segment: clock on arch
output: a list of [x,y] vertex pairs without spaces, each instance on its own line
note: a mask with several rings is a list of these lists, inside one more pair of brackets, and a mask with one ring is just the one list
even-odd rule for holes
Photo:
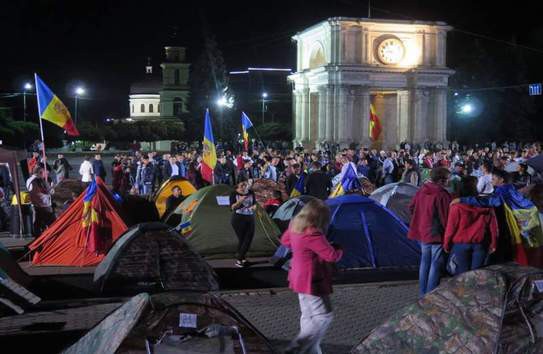
[[403,58],[405,54],[405,48],[402,42],[399,38],[394,37],[390,37],[382,40],[378,45],[376,49],[376,55],[380,62],[386,65],[391,65],[400,63]]

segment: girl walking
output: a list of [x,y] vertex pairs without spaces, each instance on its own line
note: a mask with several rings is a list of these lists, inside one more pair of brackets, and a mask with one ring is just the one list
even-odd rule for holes
[[309,201],[291,222],[288,229],[282,236],[281,243],[292,250],[291,268],[288,276],[290,288],[297,293],[301,310],[300,327],[300,332],[287,348],[286,353],[322,354],[320,344],[333,318],[330,296],[332,292],[332,268],[330,263],[339,261],[343,254],[343,250],[334,248],[327,240],[325,235],[330,219],[330,210],[323,201],[317,199]]

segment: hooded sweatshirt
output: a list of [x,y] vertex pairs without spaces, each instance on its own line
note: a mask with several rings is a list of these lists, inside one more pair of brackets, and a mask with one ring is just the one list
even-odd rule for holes
[[419,241],[423,243],[442,243],[448,216],[449,206],[452,198],[445,188],[438,184],[431,182],[425,182],[417,193],[409,206],[412,217],[408,234],[408,238]]
[[477,243],[488,243],[490,249],[495,250],[497,246],[498,228],[497,219],[493,208],[488,208],[478,207],[462,204],[455,204],[450,208],[444,240],[444,247],[445,251],[449,252],[453,244],[464,243],[472,244]]
[[289,229],[284,233],[281,239],[281,243],[292,250],[292,256],[291,267],[288,274],[289,286],[294,292],[308,294],[316,296],[324,296],[332,293],[332,274],[327,263],[339,261],[344,253],[341,249],[335,249],[327,240],[325,235],[319,230],[312,228],[308,228],[302,233],[297,233]]

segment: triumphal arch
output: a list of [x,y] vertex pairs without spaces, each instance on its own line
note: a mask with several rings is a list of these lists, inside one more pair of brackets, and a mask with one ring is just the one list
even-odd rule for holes
[[[447,96],[448,78],[455,72],[446,67],[446,35],[452,28],[441,22],[401,21],[338,17],[323,21],[297,34],[293,38],[297,43],[297,71],[289,77],[293,84],[294,143],[299,146],[318,147],[325,143],[336,143],[346,147],[353,142],[364,145],[377,144],[384,148],[396,146],[400,141],[419,143],[426,141],[444,141],[446,137]],[[382,125],[381,133],[376,142],[371,140],[369,118],[371,104]]]

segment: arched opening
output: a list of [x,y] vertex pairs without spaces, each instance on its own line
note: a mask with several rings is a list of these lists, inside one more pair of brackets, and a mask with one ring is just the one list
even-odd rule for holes
[[134,105],[133,103],[131,106],[131,111],[133,114],[135,110]]
[[140,112],[143,113],[145,112],[145,106],[146,105],[142,104],[140,106]]
[[152,104],[149,104],[149,112],[152,113],[154,112],[154,109]]
[[324,48],[320,42],[316,42],[318,43],[315,43],[311,51],[309,62],[309,69],[317,68],[326,64],[326,60],[324,52]]

